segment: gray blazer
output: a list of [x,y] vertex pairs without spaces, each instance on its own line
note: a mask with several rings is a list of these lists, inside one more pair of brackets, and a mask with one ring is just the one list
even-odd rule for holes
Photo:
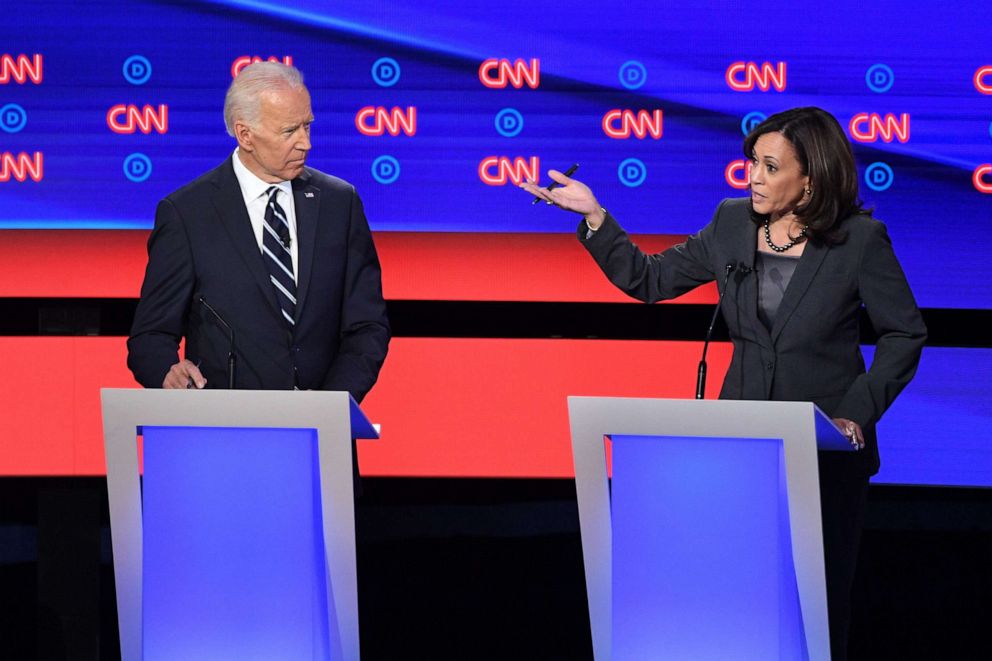
[[[726,399],[813,401],[831,417],[844,417],[858,422],[865,432],[866,450],[858,453],[821,453],[821,468],[840,479],[876,474],[879,464],[875,424],[915,373],[926,337],[925,325],[883,224],[865,215],[850,217],[842,225],[849,235],[842,245],[830,246],[809,242],[787,287],[770,332],[758,318],[758,280],[754,269],[757,226],[750,219],[746,199],[725,199],[719,206],[710,223],[686,241],[659,254],[647,255],[638,249],[609,213],[603,226],[587,239],[585,222],[580,223],[579,238],[611,281],[631,297],[650,303],[679,296],[701,284],[715,280],[722,292],[727,264],[736,265],[727,285],[721,309],[733,344],[733,356],[719,396]],[[859,341],[859,314],[863,305],[878,337],[872,368],[866,372]]]

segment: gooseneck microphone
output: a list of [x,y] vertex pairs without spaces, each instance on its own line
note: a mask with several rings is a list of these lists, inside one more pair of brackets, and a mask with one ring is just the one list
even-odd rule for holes
[[725,273],[724,282],[705,337],[701,360],[698,365],[696,389],[695,399],[704,399],[704,394],[707,370],[706,355],[713,331],[723,298],[726,293],[731,273],[737,269],[745,269],[749,272],[751,268],[740,265],[736,265],[732,262],[728,262],[725,267]]
[[200,296],[198,300],[203,307],[228,331],[230,342],[228,361],[228,375],[229,389],[235,389],[236,356],[235,349],[235,331],[214,308],[208,304],[204,297]]

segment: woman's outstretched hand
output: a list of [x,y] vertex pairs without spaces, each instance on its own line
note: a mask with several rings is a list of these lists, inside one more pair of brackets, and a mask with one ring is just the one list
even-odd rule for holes
[[583,215],[591,230],[597,230],[605,219],[605,215],[590,188],[578,180],[568,177],[556,170],[549,170],[548,175],[558,185],[550,191],[546,188],[538,186],[536,182],[528,180],[520,185],[522,189],[539,198],[562,209],[575,212]]

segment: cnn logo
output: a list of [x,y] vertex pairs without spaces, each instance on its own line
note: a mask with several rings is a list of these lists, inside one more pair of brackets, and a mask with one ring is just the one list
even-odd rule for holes
[[404,110],[398,107],[391,108],[367,106],[360,109],[355,117],[355,126],[360,133],[367,136],[381,136],[387,133],[392,136],[398,136],[401,132],[408,136],[415,136],[417,129],[417,112],[416,107],[408,107]]
[[985,194],[992,194],[992,164],[984,164],[976,168],[973,173],[972,182],[976,190]]
[[262,58],[258,56],[249,56],[245,55],[237,58],[233,61],[231,68],[231,77],[234,78],[240,73],[242,69],[251,64],[263,61],[274,62],[281,62],[288,66],[292,66],[293,62],[292,56],[287,55],[280,59],[274,56],[266,58]]
[[43,152],[35,152],[31,155],[22,152],[16,155],[9,152],[5,152],[0,155],[0,182],[7,182],[13,179],[19,182],[24,182],[29,178],[36,182],[40,182],[44,176],[43,157]]
[[159,105],[157,109],[147,104],[139,109],[136,105],[118,104],[109,109],[106,118],[108,128],[113,132],[119,134],[132,134],[138,131],[148,135],[154,130],[160,134],[168,133],[168,105]]
[[652,111],[643,110],[635,111],[627,109],[614,109],[607,112],[602,118],[602,129],[607,136],[614,139],[628,139],[633,135],[639,139],[643,139],[650,135],[654,139],[660,139],[663,134],[663,112],[660,108]]
[[35,84],[41,84],[43,80],[43,58],[41,54],[35,54],[30,57],[23,54],[15,56],[3,53],[0,57],[0,84],[6,84],[13,80],[20,84],[24,84],[29,80]]
[[910,138],[910,115],[906,112],[897,117],[890,113],[883,116],[876,113],[865,113],[857,113],[849,122],[849,130],[853,139],[862,143],[869,143],[881,140],[887,143],[897,140],[902,143],[908,142]]
[[729,163],[725,169],[725,180],[728,185],[735,189],[742,190],[747,189],[749,185],[750,161],[742,159],[737,159]]
[[482,182],[491,186],[502,186],[509,182],[519,185],[528,179],[534,181],[538,180],[540,169],[539,157],[533,156],[528,159],[521,157],[511,158],[503,156],[490,156],[481,161],[478,168],[478,173]]
[[756,88],[766,92],[772,89],[782,93],[786,88],[786,62],[778,62],[774,64],[766,61],[760,65],[753,62],[738,61],[731,64],[725,72],[725,80],[730,89],[742,92],[752,91]]
[[979,93],[987,95],[992,95],[992,65],[985,65],[976,70],[973,81],[975,88]]
[[528,62],[518,58],[512,63],[507,59],[490,58],[483,61],[480,66],[478,72],[479,80],[485,87],[493,89],[501,89],[510,86],[519,89],[526,85],[532,89],[538,89],[540,82],[540,65],[538,59],[533,58]]

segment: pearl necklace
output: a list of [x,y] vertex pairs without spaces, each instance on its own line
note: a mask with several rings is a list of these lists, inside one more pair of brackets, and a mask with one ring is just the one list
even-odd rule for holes
[[767,218],[764,222],[764,235],[766,243],[770,249],[778,253],[781,253],[787,251],[801,241],[805,240],[808,227],[803,225],[799,235],[783,246],[776,245],[771,239],[769,221]]

